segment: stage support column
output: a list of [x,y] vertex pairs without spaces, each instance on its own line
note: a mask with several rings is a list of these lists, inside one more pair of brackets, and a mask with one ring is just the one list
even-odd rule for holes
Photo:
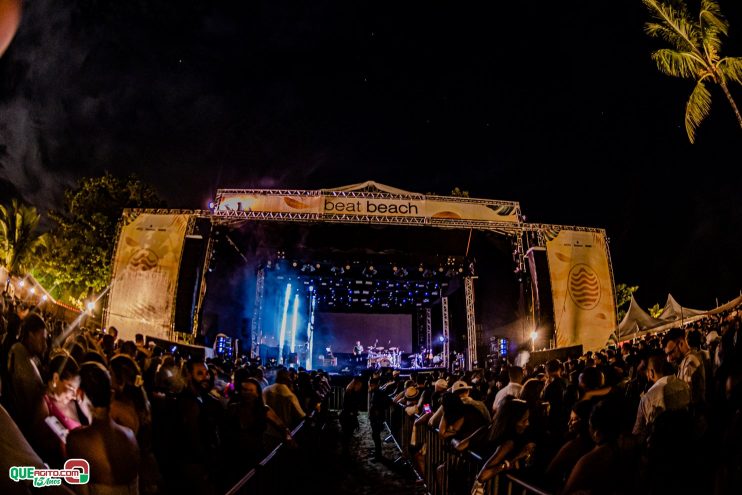
[[257,270],[256,283],[256,287],[253,318],[251,325],[251,333],[253,340],[251,352],[251,357],[254,358],[259,356],[259,348],[262,337],[262,319],[265,278],[265,268],[261,268]]
[[431,355],[432,351],[432,310],[429,306],[425,310],[425,318],[426,340],[426,353]]
[[192,338],[194,341],[198,335],[201,311],[207,287],[206,280],[206,276],[209,268],[214,247],[214,222],[210,221],[209,236],[207,244],[201,276],[198,297],[193,319]]
[[448,297],[441,297],[442,317],[442,325],[443,347],[443,364],[444,368],[448,369],[449,363],[449,355],[450,351],[449,340],[449,310]]
[[464,277],[465,285],[466,316],[467,324],[467,370],[472,370],[477,357],[477,341],[475,315],[473,277]]

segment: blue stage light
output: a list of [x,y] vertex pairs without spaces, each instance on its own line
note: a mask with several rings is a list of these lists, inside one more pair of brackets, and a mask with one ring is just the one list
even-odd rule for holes
[[293,309],[292,323],[291,344],[290,348],[292,353],[296,352],[295,351],[295,345],[297,328],[298,316],[299,296],[297,293],[294,298]]
[[286,287],[282,317],[280,330],[279,343],[279,363],[282,363],[284,343],[286,336],[287,317],[290,297],[291,293],[291,284],[289,283]]

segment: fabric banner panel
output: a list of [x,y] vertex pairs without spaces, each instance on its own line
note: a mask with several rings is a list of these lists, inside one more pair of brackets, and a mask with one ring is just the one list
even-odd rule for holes
[[220,192],[215,215],[224,215],[231,211],[240,211],[260,213],[280,213],[313,214],[320,218],[324,215],[359,215],[383,217],[422,217],[431,219],[466,220],[513,223],[518,223],[518,208],[511,204],[488,203],[474,200],[468,203],[466,200],[450,201],[443,199],[425,199],[418,196],[389,198],[340,196],[307,191],[307,194],[281,195],[246,192]]
[[217,211],[247,211],[271,213],[311,213],[318,214],[322,212],[323,197],[319,196],[304,195],[300,196],[265,195],[253,193],[231,193],[221,195]]
[[186,214],[141,214],[121,229],[113,265],[113,277],[107,315],[107,326],[117,327],[120,339],[133,340],[136,333],[167,339],[172,326],[177,281],[184,240],[190,216]]
[[582,344],[585,351],[603,348],[616,328],[615,303],[605,235],[600,233],[561,230],[555,239],[547,242],[547,253],[554,306],[555,328],[557,347],[564,347]]

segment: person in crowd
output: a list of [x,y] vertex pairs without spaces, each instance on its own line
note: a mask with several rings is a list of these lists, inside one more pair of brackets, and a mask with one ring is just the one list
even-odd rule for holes
[[68,432],[88,424],[90,420],[77,405],[77,397],[80,380],[78,364],[66,352],[62,351],[50,360],[45,377],[47,385],[47,391],[43,398],[41,421],[37,423],[29,437],[37,450],[50,466],[61,467],[65,458],[65,436]]
[[[636,467],[633,462],[639,457],[634,453],[627,450],[619,440],[621,429],[621,408],[613,399],[606,399],[596,403],[591,412],[589,422],[589,431],[596,446],[578,461],[571,473],[561,493],[565,495],[580,493],[632,493],[632,489],[635,485]],[[622,473],[622,476],[615,476],[616,473]]]
[[370,394],[369,411],[368,415],[372,433],[372,438],[374,445],[374,449],[373,456],[374,460],[383,460],[381,438],[381,433],[384,427],[384,422],[389,406],[393,403],[386,391],[382,390],[379,385],[380,378],[371,378],[369,382],[368,389]]
[[100,363],[85,363],[80,368],[80,388],[84,397],[92,406],[92,422],[90,426],[76,429],[70,432],[67,438],[67,453],[70,458],[79,458],[87,460],[90,465],[90,479],[87,485],[75,485],[83,493],[103,493],[113,495],[131,495],[139,493],[138,479],[140,455],[136,439],[131,429],[118,425],[111,417],[110,412],[112,383],[109,373]]
[[[46,465],[40,456],[35,452],[4,407],[0,404],[0,455],[0,470],[3,474],[0,478],[0,492],[4,495],[28,495],[39,492],[38,488],[32,491],[32,481],[13,481],[8,474],[13,466],[28,466],[40,469],[46,469]],[[73,495],[72,491],[64,484],[57,486],[45,486],[43,493],[51,495]]]
[[496,395],[492,408],[492,413],[496,414],[497,410],[502,402],[507,396],[511,396],[515,398],[519,397],[524,377],[523,368],[516,366],[510,366],[507,371],[509,380],[508,384],[501,389]]
[[111,406],[111,417],[119,424],[132,430],[137,440],[141,456],[141,467],[140,486],[142,493],[153,493],[157,491],[159,482],[159,472],[156,460],[153,454],[152,435],[152,414],[150,402],[143,385],[143,380],[139,366],[129,355],[119,354],[110,360],[110,369],[114,394]]
[[689,385],[691,397],[690,396],[691,406],[698,407],[704,404],[706,395],[705,390],[706,386],[705,369],[702,361],[695,352],[692,351],[687,341],[685,331],[680,328],[672,328],[666,335],[663,340],[664,350],[668,360],[677,366],[677,377]]
[[263,389],[263,398],[266,404],[276,413],[283,423],[287,425],[291,428],[295,427],[306,415],[299,402],[297,397],[291,388],[292,384],[288,370],[284,368],[277,372],[274,384]]
[[486,442],[481,449],[486,460],[476,477],[477,483],[483,483],[502,472],[520,468],[521,463],[528,464],[535,449],[535,445],[526,434],[529,423],[529,408],[525,401],[509,397],[500,404],[491,427],[488,432]]
[[177,413],[174,419],[177,423],[175,437],[171,441],[173,453],[176,457],[177,481],[179,486],[176,490],[189,488],[197,492],[209,494],[214,492],[215,474],[220,461],[219,452],[221,441],[219,433],[219,426],[222,420],[220,402],[209,394],[211,383],[207,365],[202,359],[192,358],[187,361],[184,367],[186,386],[178,396]]
[[561,486],[568,478],[572,470],[580,458],[592,450],[594,446],[589,430],[589,419],[593,404],[589,401],[579,401],[572,408],[568,423],[568,440],[551,460],[545,472],[545,478],[548,484],[555,487]]
[[364,398],[362,390],[363,384],[360,377],[355,376],[347,386],[344,393],[342,408],[339,419],[342,431],[342,447],[344,455],[349,455],[351,441],[355,432],[359,427],[358,415],[363,405]]
[[677,410],[687,408],[690,402],[690,390],[687,384],[674,375],[675,371],[671,364],[667,362],[664,355],[653,355],[648,359],[647,372],[647,378],[652,385],[642,397],[640,401],[633,430],[633,434],[645,440],[649,433],[653,422],[661,413],[667,410]]
[[43,399],[47,388],[40,371],[42,360],[47,348],[47,331],[45,322],[39,315],[33,313],[26,316],[20,327],[20,341],[15,343],[11,348],[8,358],[8,383],[9,389],[4,390],[3,395],[7,394],[12,406],[11,412],[18,425],[25,434],[31,433],[30,429],[32,425],[36,425],[43,416]]
[[274,446],[273,442],[266,443],[266,434],[270,427],[276,433],[272,436],[290,444],[293,440],[289,427],[263,402],[262,387],[256,379],[249,376],[249,370],[242,368],[235,371],[234,378],[235,393],[230,398],[227,410],[227,434],[225,439],[228,453],[225,457],[230,462],[234,472],[243,473],[262,459],[266,451],[266,446],[270,447]]
[[443,396],[441,406],[443,411],[443,415],[440,423],[439,434],[442,439],[447,440],[462,440],[468,437],[478,430],[488,425],[490,421],[486,408],[478,407],[472,403],[466,403],[463,399],[463,395],[467,389],[468,385],[462,381],[457,381],[452,388],[452,392]]
[[526,381],[523,386],[519,398],[527,403],[529,410],[529,435],[538,443],[545,445],[548,432],[548,422],[549,404],[540,400],[545,386],[544,381],[535,378],[531,378]]
[[564,434],[567,415],[567,408],[566,397],[568,384],[563,377],[564,367],[562,363],[556,359],[552,359],[546,363],[546,383],[542,395],[542,399],[549,404],[548,419],[548,428],[550,432],[556,436],[560,436]]

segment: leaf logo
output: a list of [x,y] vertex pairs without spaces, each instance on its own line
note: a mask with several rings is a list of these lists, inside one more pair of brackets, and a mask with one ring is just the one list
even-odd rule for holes
[[569,293],[571,298],[575,305],[584,310],[592,310],[597,306],[601,298],[601,289],[600,280],[596,273],[589,265],[583,264],[576,264],[571,269],[569,275]]

